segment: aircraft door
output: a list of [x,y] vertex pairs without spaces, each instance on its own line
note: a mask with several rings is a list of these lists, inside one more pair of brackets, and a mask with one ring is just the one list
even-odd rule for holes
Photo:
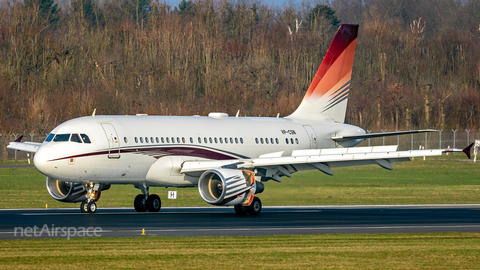
[[113,125],[109,123],[101,123],[102,128],[103,128],[107,138],[109,145],[109,153],[108,158],[111,158],[116,159],[120,158],[120,147],[119,138],[117,133]]
[[310,148],[313,149],[317,149],[317,139],[316,134],[312,127],[309,125],[305,125],[303,126],[307,133],[309,137],[310,141]]

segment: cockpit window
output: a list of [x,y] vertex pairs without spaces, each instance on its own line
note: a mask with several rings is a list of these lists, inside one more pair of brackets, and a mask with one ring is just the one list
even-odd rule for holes
[[86,134],[80,134],[82,139],[84,143],[91,143],[90,139],[89,138]]
[[55,136],[55,134],[49,134],[45,140],[47,142],[53,141],[52,140]]
[[65,142],[69,140],[70,136],[70,134],[57,134],[53,139],[54,142]]
[[78,134],[72,134],[71,138],[70,139],[71,142],[82,143],[82,142]]

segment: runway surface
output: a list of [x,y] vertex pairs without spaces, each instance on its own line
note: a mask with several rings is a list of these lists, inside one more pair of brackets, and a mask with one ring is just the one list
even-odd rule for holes
[[96,214],[82,214],[79,209],[22,209],[0,210],[0,239],[41,238],[65,238],[70,237],[62,232],[71,232],[71,237],[88,237],[96,229],[96,236],[109,237],[146,237],[141,235],[143,228],[147,236],[251,236],[292,234],[373,233],[467,232],[480,232],[480,204],[470,205],[410,205],[394,206],[390,205],[356,206],[313,206],[291,207],[264,207],[260,216],[237,216],[232,207],[178,208],[164,208],[158,213],[136,213],[133,208],[99,208]]

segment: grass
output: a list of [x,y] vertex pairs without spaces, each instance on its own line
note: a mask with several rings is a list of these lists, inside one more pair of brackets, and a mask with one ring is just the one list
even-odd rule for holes
[[179,238],[152,237],[140,238],[122,238],[54,239],[14,240],[1,241],[0,252],[0,269],[10,269],[52,268],[57,269],[83,269],[93,267],[97,269],[127,268],[156,269],[305,269],[332,268],[379,269],[478,269],[478,258],[480,254],[480,233],[437,233],[429,234],[311,235],[248,237],[221,237]]
[[[389,171],[373,165],[369,166],[338,168],[333,169],[335,176],[329,176],[317,171],[296,172],[291,179],[284,177],[282,183],[272,181],[266,182],[264,193],[257,195],[262,199],[263,205],[320,205],[343,204],[432,204],[455,203],[479,203],[480,191],[480,164],[465,160],[461,155],[445,156],[424,160],[418,158],[411,162],[399,163],[394,165],[394,171]],[[60,203],[51,198],[45,187],[45,177],[33,168],[0,168],[0,182],[2,186],[0,193],[0,208],[44,208],[47,203],[50,208],[67,207],[78,207],[78,204]],[[162,206],[210,206],[201,199],[196,188],[177,188],[173,189],[157,188],[151,188],[151,192],[159,195],[162,199]],[[134,197],[141,192],[130,185],[112,185],[111,189],[102,193],[102,197],[98,203],[98,207],[132,207]],[[167,194],[168,190],[178,190],[178,200],[168,200]],[[30,198],[25,200],[17,198]]]

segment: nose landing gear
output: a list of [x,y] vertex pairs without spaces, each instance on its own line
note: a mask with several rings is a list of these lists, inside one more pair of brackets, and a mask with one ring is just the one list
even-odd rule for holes
[[80,206],[80,209],[82,213],[95,213],[97,209],[97,206],[95,202],[100,198],[101,192],[99,189],[101,185],[92,183],[88,183],[84,185],[86,190],[87,190],[86,197],[86,201],[83,201]]

